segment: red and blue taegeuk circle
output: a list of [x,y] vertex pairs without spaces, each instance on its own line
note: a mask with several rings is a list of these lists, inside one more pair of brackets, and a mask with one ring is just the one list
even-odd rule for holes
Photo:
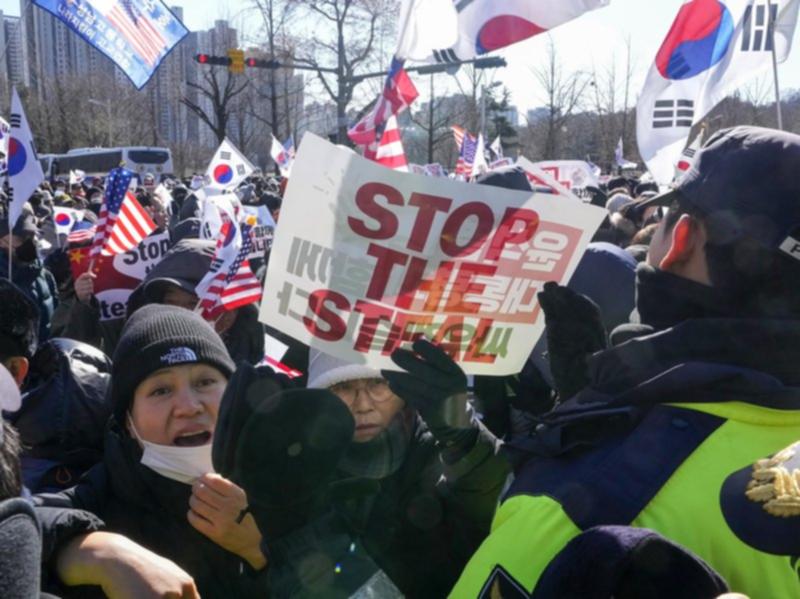
[[548,30],[517,15],[499,15],[489,19],[478,32],[476,39],[476,48],[477,54],[484,54],[528,38]]
[[56,214],[55,219],[56,224],[63,226],[68,226],[72,221],[71,217],[66,213],[61,213]]
[[733,39],[735,28],[732,15],[726,5],[718,0],[694,0],[682,6],[674,23],[656,57],[656,67],[664,78],[672,80],[685,80],[696,76],[718,64],[725,56]]
[[230,245],[233,241],[235,237],[236,229],[235,225],[230,222],[225,222],[222,228],[222,231],[225,236],[223,242],[223,246],[226,247]]
[[10,137],[9,142],[8,167],[8,176],[15,176],[24,170],[27,162],[27,153],[23,144],[13,137]]
[[213,171],[213,177],[216,183],[226,184],[232,181],[234,175],[233,170],[230,165],[226,164],[220,164],[215,167]]

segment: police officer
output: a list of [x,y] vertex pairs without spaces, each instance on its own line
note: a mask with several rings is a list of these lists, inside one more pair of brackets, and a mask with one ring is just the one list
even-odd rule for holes
[[646,262],[637,272],[638,337],[588,357],[588,386],[554,410],[532,435],[516,446],[521,457],[514,481],[496,512],[492,530],[452,590],[452,597],[543,596],[540,581],[554,557],[581,532],[600,525],[626,525],[651,529],[699,556],[726,579],[732,590],[754,597],[800,597],[800,579],[789,557],[764,550],[770,543],[754,541],[752,527],[740,526],[747,513],[725,504],[736,494],[723,493],[727,480],[800,438],[800,209],[800,135],[749,127],[738,127],[713,135],[678,188],[647,203],[670,208],[655,234]]

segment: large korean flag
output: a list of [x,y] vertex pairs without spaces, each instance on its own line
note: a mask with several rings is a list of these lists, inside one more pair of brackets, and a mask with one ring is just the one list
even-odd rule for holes
[[675,167],[686,144],[691,129],[720,101],[744,82],[772,65],[773,51],[778,62],[783,62],[790,52],[800,4],[800,0],[689,0],[683,4],[652,65],[637,107],[637,131],[639,150],[655,180],[662,184],[669,184],[675,173]]
[[547,31],[578,17],[586,12],[609,5],[610,0],[453,0],[405,0],[401,8],[399,41],[397,54],[399,58],[420,61],[445,63],[468,60],[518,42]]
[[207,169],[205,180],[206,186],[216,189],[235,189],[243,180],[254,172],[255,168],[243,154],[226,138],[220,145]]
[[7,172],[10,196],[9,201],[9,231],[13,228],[22,211],[23,206],[44,179],[44,175],[34,147],[33,137],[16,88],[12,92],[10,123],[11,127],[8,145],[8,168]]

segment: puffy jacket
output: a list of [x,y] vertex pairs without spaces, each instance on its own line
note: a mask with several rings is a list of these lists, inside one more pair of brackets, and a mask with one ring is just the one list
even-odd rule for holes
[[731,498],[725,481],[764,456],[775,453],[800,437],[800,322],[733,319],[690,320],[662,332],[628,342],[591,357],[592,385],[560,406],[539,426],[535,434],[511,447],[520,461],[516,476],[494,518],[492,532],[472,559],[452,592],[453,597],[488,597],[497,588],[517,587],[522,596],[538,597],[537,582],[553,557],[581,532],[597,525],[630,525],[653,529],[703,558],[726,579],[732,590],[754,597],[800,597],[800,580],[790,558],[763,552],[735,534],[737,513],[725,507]]
[[[36,499],[39,506],[59,510],[56,514],[62,518],[89,513],[97,516],[106,530],[124,535],[147,548],[175,562],[193,577],[203,599],[265,597],[267,588],[266,569],[256,573],[240,558],[217,545],[192,527],[186,518],[192,486],[170,480],[139,464],[141,449],[134,439],[111,424],[106,435],[104,460],[89,471],[77,486],[63,493],[38,495]],[[46,568],[51,569],[58,552],[50,550],[47,554]],[[58,539],[61,526],[50,525],[51,535]],[[87,589],[73,589],[76,597],[86,597]],[[62,590],[64,596],[72,596]]]
[[59,490],[74,486],[83,473],[102,460],[104,429],[112,411],[105,397],[110,377],[111,362],[107,356],[90,345],[69,339],[55,338],[40,347],[31,362],[21,409],[9,416],[10,421],[20,433],[23,449],[21,461],[25,486],[33,493]]
[[[39,343],[43,342],[50,338],[52,317],[58,302],[58,295],[56,282],[53,276],[43,265],[41,261],[35,260],[34,262],[23,264],[18,261],[12,261],[13,271],[11,281],[35,302],[39,309],[40,314]],[[0,249],[0,278],[9,279],[8,262],[8,253]]]

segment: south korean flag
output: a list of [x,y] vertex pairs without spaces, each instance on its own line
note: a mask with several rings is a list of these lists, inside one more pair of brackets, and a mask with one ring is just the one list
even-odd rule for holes
[[675,168],[694,125],[701,121],[716,104],[746,81],[772,66],[773,52],[777,62],[783,62],[789,53],[800,7],[800,0],[685,0],[655,59],[637,106],[637,133],[639,150],[656,182],[665,185],[669,184],[675,175]]

